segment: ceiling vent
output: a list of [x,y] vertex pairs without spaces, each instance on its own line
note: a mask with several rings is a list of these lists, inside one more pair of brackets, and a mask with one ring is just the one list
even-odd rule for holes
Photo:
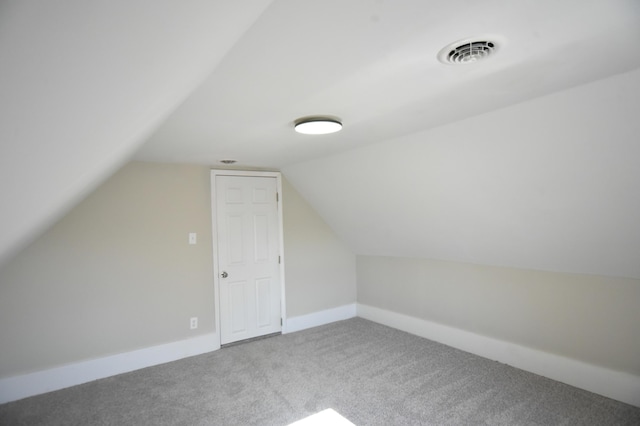
[[485,59],[495,53],[497,50],[498,45],[495,41],[483,40],[465,40],[453,43],[452,43],[441,50],[438,55],[438,59],[445,64],[464,64],[476,62]]

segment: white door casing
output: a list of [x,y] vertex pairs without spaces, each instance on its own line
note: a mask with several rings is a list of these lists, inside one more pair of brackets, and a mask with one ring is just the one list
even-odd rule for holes
[[211,170],[212,202],[214,274],[217,332],[221,344],[225,344],[282,331],[282,324],[285,317],[283,239],[282,233],[281,184],[280,174],[276,172],[246,172],[222,170]]

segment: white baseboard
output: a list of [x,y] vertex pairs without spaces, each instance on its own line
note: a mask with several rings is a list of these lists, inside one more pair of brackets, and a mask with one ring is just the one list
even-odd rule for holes
[[356,317],[357,314],[356,303],[351,304],[329,309],[287,319],[286,324],[285,332],[288,333],[299,331],[306,329]]
[[640,407],[640,376],[608,369],[576,360],[466,331],[421,319],[362,304],[357,304],[357,316],[379,323],[435,341],[493,360],[595,393]]
[[[127,372],[213,351],[220,348],[219,339],[216,333],[212,333],[193,338],[96,359],[89,360],[23,375],[0,379],[0,404],[52,391]],[[356,303],[287,319],[283,332],[293,332],[342,320],[356,317]]]
[[56,390],[123,373],[213,351],[219,349],[219,340],[216,333],[211,333],[184,340],[105,357],[76,363],[23,375],[0,379],[0,404]]
[[[361,304],[350,304],[339,307],[287,319],[286,332],[294,332],[358,316],[497,361],[614,399],[640,407],[640,376],[616,371],[519,345],[421,319]],[[219,349],[219,338],[213,333],[184,340],[63,366],[19,376],[0,379],[0,404],[64,388],[123,373],[213,351]]]

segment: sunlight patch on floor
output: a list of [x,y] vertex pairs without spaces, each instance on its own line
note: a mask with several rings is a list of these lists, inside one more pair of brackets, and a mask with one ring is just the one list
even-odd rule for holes
[[342,426],[355,426],[354,424],[342,416],[333,409],[329,408],[319,412],[300,420],[290,424],[289,426],[319,426],[323,425]]

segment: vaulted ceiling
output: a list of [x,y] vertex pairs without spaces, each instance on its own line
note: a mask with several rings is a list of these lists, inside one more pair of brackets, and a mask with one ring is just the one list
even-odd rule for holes
[[[640,132],[634,112],[640,97],[640,3],[634,0],[412,1],[359,0],[190,1],[135,1],[124,2],[62,0],[36,4],[9,0],[0,4],[0,97],[1,176],[0,259],[8,257],[128,159],[219,165],[221,159],[235,159],[239,168],[280,169],[357,254],[428,257],[531,268],[640,277],[640,232],[635,217],[640,217],[640,174],[632,162],[640,153],[635,135]],[[437,53],[449,43],[474,37],[492,40],[498,47],[495,55],[483,61],[457,66],[439,63]],[[293,133],[293,120],[316,113],[337,116],[345,123],[341,133],[315,137]]]
[[10,257],[128,160],[158,125],[205,80],[269,4],[267,0],[227,1],[193,0],[154,0],[108,1],[56,0],[41,2],[7,0],[0,2],[0,192],[2,199],[0,214],[0,262]]

